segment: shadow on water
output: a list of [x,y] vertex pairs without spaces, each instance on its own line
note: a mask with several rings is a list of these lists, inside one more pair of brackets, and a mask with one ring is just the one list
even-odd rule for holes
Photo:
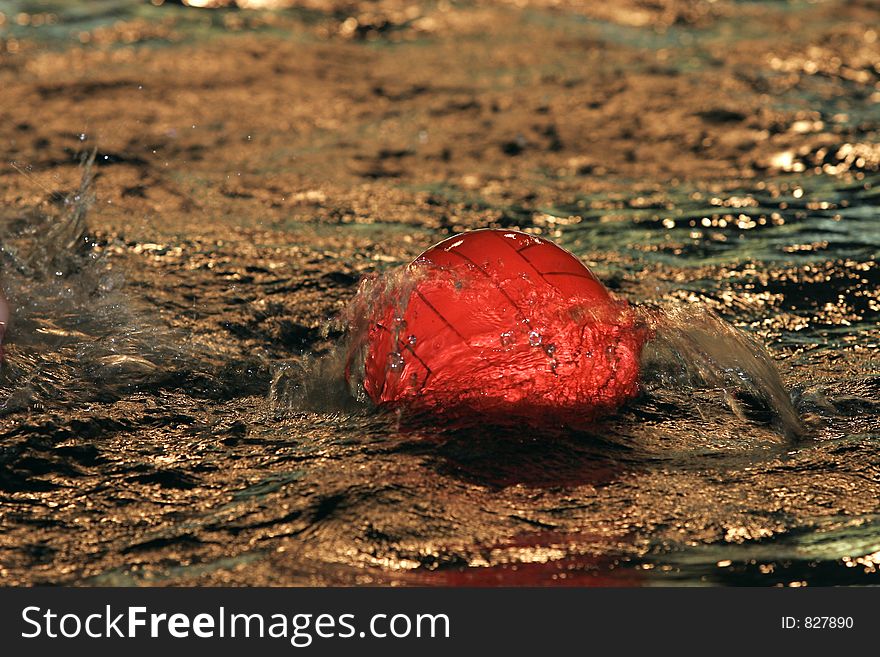
[[426,466],[445,476],[492,489],[500,489],[512,486],[524,486],[535,489],[587,486],[601,486],[612,482],[622,473],[643,468],[648,464],[632,447],[603,438],[601,434],[572,430],[563,430],[547,434],[525,427],[498,426],[486,425],[478,429],[473,427],[452,428],[439,431],[435,427],[427,436],[423,430],[418,438],[423,444],[428,461]]

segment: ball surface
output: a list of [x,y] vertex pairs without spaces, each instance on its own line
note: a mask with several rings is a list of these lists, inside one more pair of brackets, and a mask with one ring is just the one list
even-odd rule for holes
[[484,229],[456,235],[428,249],[406,268],[406,282],[374,308],[356,358],[362,359],[363,390],[377,405],[398,407],[439,417],[497,422],[579,425],[615,409],[638,392],[638,362],[645,337],[626,302],[614,299],[592,272],[570,253],[543,238],[512,230]]

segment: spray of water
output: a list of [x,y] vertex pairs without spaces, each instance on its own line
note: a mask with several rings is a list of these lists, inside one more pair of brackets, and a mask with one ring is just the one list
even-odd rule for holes
[[332,412],[339,410],[366,409],[370,407],[369,398],[364,389],[365,366],[367,347],[367,334],[386,308],[393,306],[402,310],[419,280],[420,273],[404,267],[398,267],[379,275],[366,276],[360,283],[357,293],[345,308],[322,328],[325,339],[331,332],[343,334],[343,339],[326,353],[318,355],[307,355],[276,365],[270,392],[270,401],[274,409],[281,414],[292,411]]
[[[644,349],[640,368],[641,402],[660,395],[690,409],[712,404],[712,413],[722,407],[739,419],[772,426],[780,438],[791,439],[803,434],[802,426],[773,360],[761,344],[704,307],[684,304],[635,306],[634,313],[651,337]],[[396,268],[382,275],[365,279],[349,305],[327,328],[343,332],[344,338],[326,354],[302,357],[280,365],[273,380],[270,397],[276,412],[305,411],[325,412],[370,408],[370,402],[362,387],[367,345],[366,335],[378,314],[391,305],[403,309],[417,281],[409,268]],[[444,418],[435,416],[434,421],[442,424]]]
[[0,304],[0,320],[9,323],[5,335],[5,356],[0,373],[0,413],[33,408],[65,408],[84,400],[112,398],[166,376],[182,355],[169,331],[122,291],[123,277],[106,265],[98,246],[88,231],[86,218],[94,202],[94,153],[82,163],[82,176],[79,188],[63,199],[58,213],[32,212],[3,221],[0,234],[0,280],[6,300]]
[[670,303],[661,306],[643,307],[638,310],[651,330],[652,337],[643,351],[641,367],[641,384],[646,394],[688,395],[692,398],[695,390],[712,391],[738,418],[762,421],[771,424],[784,438],[793,439],[803,434],[802,425],[772,358],[756,339],[731,325],[709,309],[695,304]]

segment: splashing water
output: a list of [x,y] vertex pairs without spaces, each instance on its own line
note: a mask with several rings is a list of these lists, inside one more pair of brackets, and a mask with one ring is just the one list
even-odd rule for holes
[[[663,305],[637,306],[633,310],[638,324],[646,329],[650,337],[642,353],[640,372],[641,399],[632,403],[636,405],[659,399],[695,409],[700,414],[717,413],[720,404],[740,420],[773,426],[777,439],[792,439],[803,435],[803,428],[773,360],[759,342],[720,318],[709,309],[694,304],[668,303]],[[277,412],[363,410],[374,407],[364,390],[364,370],[370,330],[390,304],[397,309],[396,316],[401,317],[423,271],[402,267],[364,280],[346,309],[327,328],[345,331],[343,341],[326,354],[305,356],[277,367],[269,397]],[[440,432],[446,423],[461,426],[460,418],[455,420],[434,414],[426,420],[439,425]],[[403,357],[393,352],[387,356],[387,367],[392,370]],[[532,330],[527,337],[528,345],[541,345],[541,335]],[[500,334],[500,343],[509,345],[513,338],[512,331]],[[409,410],[405,405],[396,409],[405,416]]]
[[62,408],[86,400],[112,397],[161,374],[169,361],[173,361],[173,344],[159,325],[135,309],[120,289],[122,278],[105,267],[95,243],[86,231],[86,216],[93,201],[93,156],[84,163],[82,181],[78,190],[64,199],[60,216],[33,217],[17,232],[8,229],[2,246],[3,282],[9,296],[8,358],[0,377],[0,410],[9,412],[34,406]]
[[[340,313],[328,322],[322,329],[325,337],[332,331],[343,335],[342,341],[325,354],[304,356],[290,361],[276,364],[268,398],[276,412],[316,411],[321,412],[370,407],[369,398],[364,388],[367,336],[377,318],[377,308],[396,307],[399,315],[405,310],[405,304],[419,279],[419,273],[402,267],[390,270],[384,274],[365,277],[360,283],[357,293]],[[395,336],[399,337],[404,328],[399,321],[394,324]]]
[[763,419],[771,422],[783,437],[791,439],[803,435],[803,427],[772,358],[758,341],[723,320],[709,309],[696,305],[680,303],[641,308],[641,312],[653,335],[643,352],[641,368],[643,387],[649,395],[666,396],[702,389],[717,391],[734,414],[742,419]]
[[124,290],[124,277],[107,265],[102,246],[88,231],[86,217],[94,201],[94,153],[82,162],[82,179],[78,189],[63,199],[59,214],[38,214],[5,222],[1,252],[4,295],[0,290],[0,342],[5,338],[5,357],[0,375],[0,414],[36,408],[64,410],[94,400],[111,401],[141,391],[176,387],[188,380],[195,394],[221,395],[236,383],[219,381],[216,370],[230,366],[216,350],[196,346],[160,322],[149,308]]

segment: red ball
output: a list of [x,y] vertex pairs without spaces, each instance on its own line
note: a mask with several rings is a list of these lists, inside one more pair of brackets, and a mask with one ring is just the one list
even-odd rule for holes
[[545,239],[517,231],[486,229],[456,235],[425,251],[408,266],[403,280],[386,287],[370,311],[370,320],[352,350],[347,371],[349,379],[362,377],[363,392],[375,403],[448,419],[579,426],[615,409],[638,392],[639,356],[646,336],[626,302],[614,299],[591,271],[573,255]]

